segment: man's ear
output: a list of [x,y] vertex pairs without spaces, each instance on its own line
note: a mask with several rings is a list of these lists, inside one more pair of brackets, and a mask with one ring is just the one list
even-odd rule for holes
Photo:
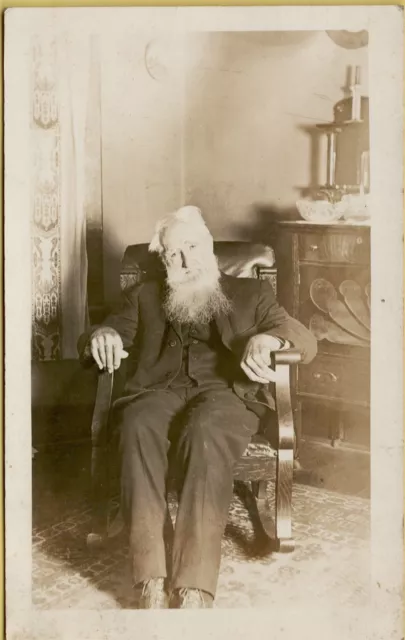
[[161,250],[160,235],[159,231],[156,231],[150,243],[148,248],[149,252],[154,253],[160,253]]
[[148,248],[150,252],[155,252],[160,254],[163,249],[161,239],[161,233],[163,228],[165,224],[166,219],[165,218],[158,221],[155,227],[155,231]]

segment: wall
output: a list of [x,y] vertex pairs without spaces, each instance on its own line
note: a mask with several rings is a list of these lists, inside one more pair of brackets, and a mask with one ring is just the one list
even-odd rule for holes
[[147,71],[144,62],[145,49],[149,41],[147,36],[135,38],[130,34],[122,37],[121,42],[103,42],[102,67],[102,134],[104,277],[106,297],[107,301],[116,295],[118,285],[119,261],[126,246],[131,243],[144,242],[149,239],[156,219],[165,212],[180,206],[181,200],[181,101],[179,64],[161,81],[154,81]]
[[341,87],[344,83],[346,65],[356,63],[361,59],[364,65],[364,50],[349,53],[337,47],[324,33],[307,33],[287,34],[284,43],[281,34],[214,34],[206,43],[206,56],[214,56],[219,49],[225,64],[221,68],[214,62],[190,75],[187,94],[190,98],[187,134],[187,196],[204,210],[211,228],[218,239],[246,238],[246,233],[254,234],[258,224],[258,209],[290,209],[300,194],[300,188],[308,185],[311,178],[311,140],[305,128],[316,123],[333,119],[333,104],[342,97]]
[[367,94],[367,49],[345,50],[335,45],[325,32],[195,33],[151,41],[147,34],[122,36],[118,42],[113,39],[102,42],[101,78],[105,296],[107,303],[115,298],[118,290],[119,261],[126,246],[131,243],[149,241],[157,218],[185,203],[192,203],[201,207],[216,239],[254,238],[262,234],[271,213],[291,211],[302,187],[309,186],[315,166],[311,159],[311,138],[306,128],[317,122],[328,121],[333,118],[333,104],[342,98],[347,65],[361,65],[363,72],[364,90]]

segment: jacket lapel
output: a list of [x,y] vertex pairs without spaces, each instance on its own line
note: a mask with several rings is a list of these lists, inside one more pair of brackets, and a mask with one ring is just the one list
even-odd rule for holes
[[159,283],[159,299],[158,308],[156,311],[156,315],[159,315],[161,321],[165,327],[170,326],[174,331],[178,337],[181,342],[183,342],[183,338],[182,334],[181,325],[178,321],[168,321],[168,320],[164,311],[163,302],[165,300],[167,292],[166,283],[165,281]]
[[223,343],[225,346],[233,351],[240,356],[248,338],[255,333],[255,325],[241,331],[241,320],[240,315],[241,309],[243,315],[244,303],[246,306],[246,301],[243,295],[239,288],[234,286],[234,278],[229,277],[225,274],[222,274],[221,281],[221,286],[223,291],[235,309],[230,314],[220,313],[215,316],[215,321]]
[[[247,404],[257,415],[261,416],[260,405],[275,410],[275,402],[267,386],[256,383],[242,377],[243,378],[234,381],[233,388],[237,396]],[[235,329],[232,314],[228,315],[221,313],[215,317],[216,325],[224,345],[228,348],[233,351],[236,357],[241,357],[243,352],[244,346],[249,338],[249,334],[253,336],[255,332],[245,331],[240,336],[240,341],[235,334]],[[221,285],[224,292],[227,296],[231,303],[235,304],[238,296],[237,292],[233,286],[233,280],[222,273]],[[261,398],[257,397],[261,395]]]
[[177,335],[182,344],[183,342],[183,337],[181,328],[181,324],[177,321],[173,320],[175,321],[170,322],[170,324],[173,329]]
[[[234,333],[232,326],[230,315],[221,312],[215,315],[214,320],[223,343],[226,347],[231,348],[231,344]],[[221,273],[221,280],[220,282],[223,292],[229,300],[233,305],[235,296],[235,290],[230,279],[223,273]]]

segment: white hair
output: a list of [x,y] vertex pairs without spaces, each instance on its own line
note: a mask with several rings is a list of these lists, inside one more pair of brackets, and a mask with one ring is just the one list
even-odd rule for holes
[[162,254],[164,250],[163,239],[164,235],[168,228],[176,224],[181,223],[187,224],[196,229],[199,228],[203,234],[207,235],[207,234],[211,235],[204,221],[201,210],[195,206],[188,205],[180,208],[176,211],[167,215],[159,220],[156,225],[154,234],[149,245],[149,251]]

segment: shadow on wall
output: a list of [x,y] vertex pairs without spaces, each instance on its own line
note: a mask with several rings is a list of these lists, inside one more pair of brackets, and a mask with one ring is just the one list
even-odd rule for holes
[[36,447],[44,447],[90,439],[90,428],[97,386],[97,371],[95,367],[85,370],[77,360],[66,360],[32,363],[31,375],[32,387],[31,409],[32,421],[32,444]]
[[270,224],[279,220],[296,220],[299,216],[295,207],[281,207],[276,204],[268,203],[256,203],[247,211],[246,218],[246,222],[241,224],[233,225],[231,229],[232,235],[235,239],[239,238],[248,242],[261,243],[265,243],[270,241]]
[[[104,246],[103,253],[103,283],[105,299],[104,300],[104,311],[106,315],[109,312],[112,306],[118,302],[120,295],[120,281],[121,263],[125,250],[126,246],[123,247],[117,240],[114,234],[108,228],[104,228],[104,233],[103,242]],[[133,244],[131,236],[128,236],[128,244]]]
[[298,130],[308,135],[310,143],[309,162],[309,185],[296,187],[299,191],[300,197],[306,197],[315,190],[319,189],[320,185],[321,165],[321,144],[323,133],[313,125],[299,125]]

